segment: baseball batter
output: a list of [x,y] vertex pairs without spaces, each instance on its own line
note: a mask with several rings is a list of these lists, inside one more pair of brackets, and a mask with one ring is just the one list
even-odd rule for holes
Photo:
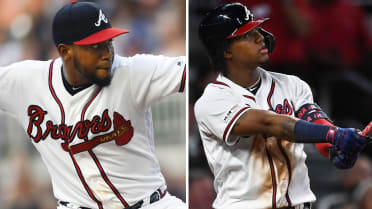
[[254,19],[253,15],[246,7],[239,3],[231,3],[219,7],[209,12],[203,19],[199,27],[199,35],[209,54],[214,68],[220,72],[215,82],[208,85],[203,94],[195,104],[195,113],[204,149],[210,168],[214,175],[214,185],[217,195],[212,207],[219,209],[245,209],[278,208],[309,209],[316,199],[310,188],[307,165],[305,165],[306,155],[303,149],[303,143],[316,143],[321,153],[329,157],[334,165],[339,168],[344,169],[352,167],[366,142],[366,138],[360,135],[353,129],[345,129],[334,126],[318,106],[314,103],[311,91],[308,85],[297,77],[267,71],[258,66],[268,61],[270,52],[274,50],[275,42],[273,35],[258,26],[269,19],[265,18]]
[[124,208],[131,209],[144,208],[149,209],[186,208],[185,203],[167,192],[167,186],[154,151],[153,126],[150,106],[168,95],[185,91],[185,57],[167,57],[141,54],[133,57],[123,57],[113,54],[112,38],[130,31],[112,28],[105,12],[96,3],[80,2],[73,2],[66,5],[57,12],[53,21],[53,39],[61,57],[47,61],[23,61],[0,68],[0,108],[18,119],[39,152],[51,176],[54,194],[58,202],[58,209],[120,209]]

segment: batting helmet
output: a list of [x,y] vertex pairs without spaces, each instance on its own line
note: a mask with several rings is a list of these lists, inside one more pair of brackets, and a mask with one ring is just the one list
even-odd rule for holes
[[[225,4],[218,7],[211,11],[204,17],[199,26],[199,35],[202,41],[206,45],[207,49],[212,47],[223,40],[230,39],[244,34],[268,20],[270,18],[256,18],[255,20],[253,15],[247,7],[240,3],[231,3],[229,4]],[[274,36],[270,33],[266,31],[259,27],[259,31],[264,37],[266,46],[271,53],[275,47],[275,40]]]

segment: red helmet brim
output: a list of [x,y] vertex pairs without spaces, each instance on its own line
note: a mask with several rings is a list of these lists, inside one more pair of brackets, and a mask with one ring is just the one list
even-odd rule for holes
[[227,37],[225,38],[228,39],[242,35],[246,33],[263,23],[270,19],[268,18],[259,18],[255,19],[246,23],[246,24],[242,26]]

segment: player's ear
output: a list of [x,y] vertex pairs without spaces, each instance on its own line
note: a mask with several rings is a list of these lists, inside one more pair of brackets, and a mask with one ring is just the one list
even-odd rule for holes
[[224,58],[226,59],[230,59],[232,56],[232,51],[231,53],[230,49],[226,49],[225,51],[224,49]]
[[60,55],[64,60],[67,60],[71,58],[72,56],[72,47],[69,45],[63,44],[59,44],[57,48]]

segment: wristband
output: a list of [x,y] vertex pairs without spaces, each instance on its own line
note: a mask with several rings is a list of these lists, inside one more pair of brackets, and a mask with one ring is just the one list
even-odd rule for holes
[[305,121],[306,120],[298,120],[295,125],[294,136],[296,142],[303,143],[322,143],[332,141],[333,143],[334,133],[336,131],[330,131],[332,127],[330,126],[317,124]]

